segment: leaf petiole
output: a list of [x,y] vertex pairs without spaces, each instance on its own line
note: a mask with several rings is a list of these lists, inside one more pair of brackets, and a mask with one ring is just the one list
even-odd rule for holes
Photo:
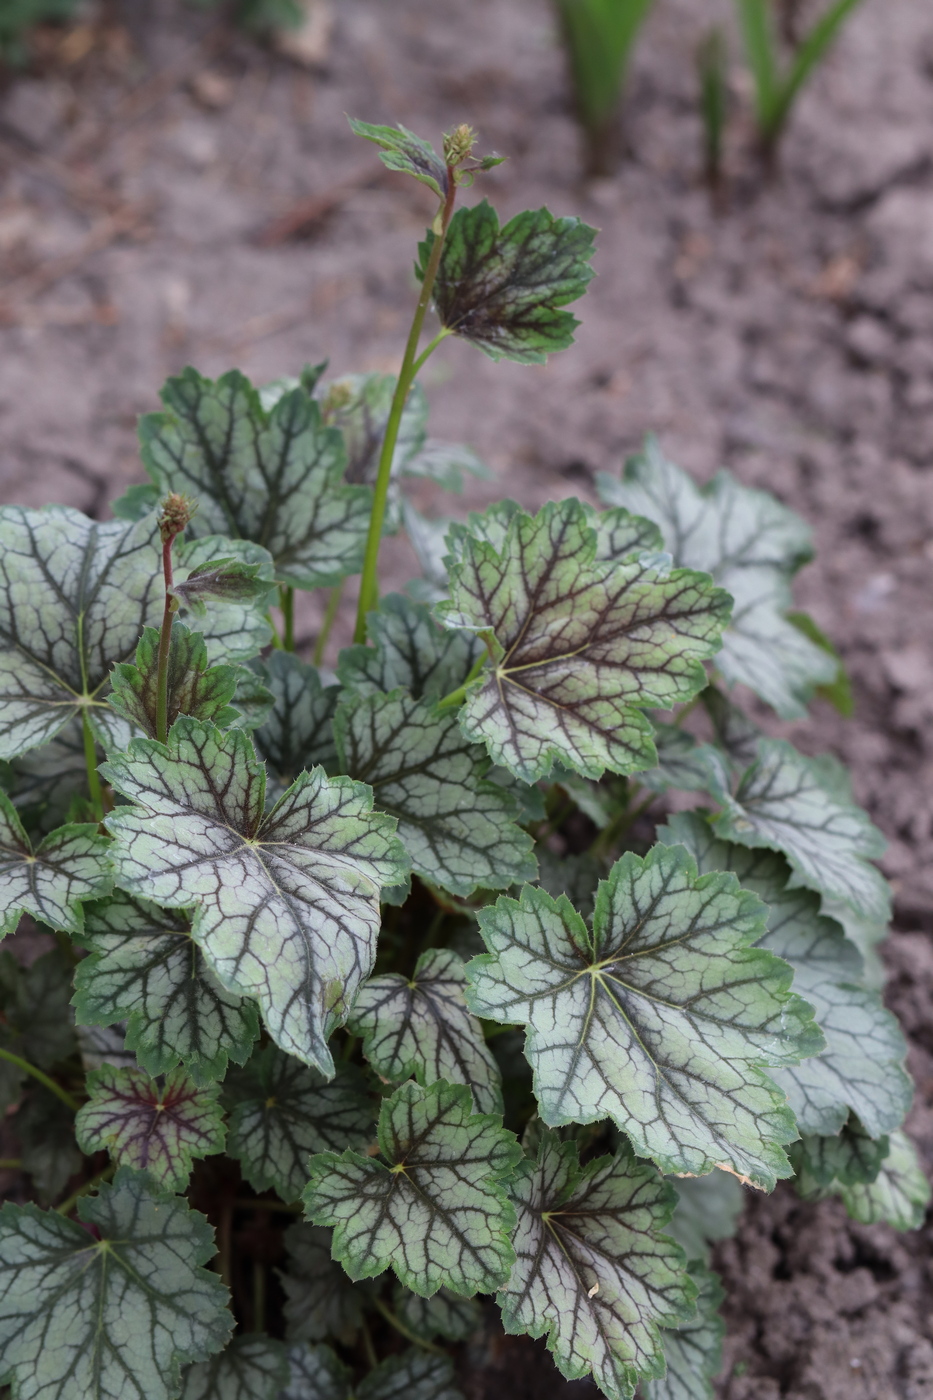
[[168,728],[168,680],[172,627],[175,613],[178,609],[178,602],[172,591],[173,583],[172,551],[175,539],[184,531],[195,513],[197,504],[184,495],[173,493],[165,497],[161,504],[159,527],[162,544],[162,560],[165,595],[157,664],[156,715],[156,736],[159,743],[166,743]]
[[14,1065],[34,1078],[57,1097],[72,1111],[77,1111],[80,1105],[76,1099],[54,1080],[40,1069],[24,1059],[10,1051],[0,1047],[0,1058]]
[[104,814],[102,787],[97,769],[96,743],[90,723],[88,710],[86,706],[82,710],[82,734],[90,800],[96,817],[101,820]]
[[425,316],[430,302],[447,232],[453,214],[457,191],[456,166],[447,165],[448,186],[447,192],[436,222],[439,226],[435,233],[418,300],[393,397],[380,456],[361,580],[354,642],[366,643],[366,616],[378,603],[378,560],[394,456],[405,405],[418,368],[443,337],[435,337],[422,357],[416,358]]
[[282,585],[279,590],[280,604],[283,620],[282,648],[288,652],[294,652],[295,648],[294,629],[294,588]]
[[379,1297],[373,1299],[376,1308],[388,1323],[404,1338],[418,1347],[438,1356],[446,1357],[447,1353],[439,1346],[419,1336],[406,1325]]
[[452,692],[442,698],[437,704],[438,709],[444,709],[460,705],[465,698],[467,690],[474,680],[478,677],[484,666],[487,659],[487,653],[482,653],[476,660],[462,685]]

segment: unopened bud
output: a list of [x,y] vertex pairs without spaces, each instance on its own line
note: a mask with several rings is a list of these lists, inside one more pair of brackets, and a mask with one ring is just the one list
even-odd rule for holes
[[461,124],[445,135],[443,148],[445,162],[449,167],[456,166],[469,157],[476,142],[476,136],[472,128],[466,124]]
[[166,544],[183,532],[197,511],[198,503],[186,495],[179,493],[172,493],[163,498],[160,504],[159,526],[162,543]]

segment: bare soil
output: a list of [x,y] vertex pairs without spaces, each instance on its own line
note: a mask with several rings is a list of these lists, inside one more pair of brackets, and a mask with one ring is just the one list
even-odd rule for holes
[[[736,70],[729,206],[715,213],[701,184],[694,45],[713,17],[730,18],[727,0],[663,0],[649,22],[632,70],[625,121],[629,155],[616,178],[584,184],[562,65],[546,0],[477,0],[457,7],[416,0],[340,0],[327,64],[308,72],[172,0],[115,0],[68,30],[47,33],[38,66],[0,89],[0,496],[31,505],[57,500],[106,517],[108,502],[139,475],[135,417],[156,406],[158,385],[187,362],[212,375],[236,365],[260,383],[329,356],[334,372],[395,368],[413,299],[412,253],[432,204],[426,191],[380,174],[373,153],[350,136],[343,113],[403,124],[431,136],[465,118],[509,161],[487,183],[503,214],[542,204],[599,225],[598,279],[581,304],[578,344],[540,369],[491,364],[469,346],[445,344],[425,373],[435,435],[472,442],[496,472],[496,482],[470,485],[462,510],[508,493],[533,508],[549,497],[591,493],[594,472],[615,469],[648,429],[701,480],[725,464],[745,483],[769,488],[812,523],[819,555],[798,581],[797,601],[841,647],[858,702],[851,722],[818,702],[809,721],[765,724],[809,752],[833,751],[852,769],[856,795],[890,839],[884,867],[896,890],[897,930],[889,945],[890,1001],[908,1028],[918,1097],[908,1126],[933,1169],[933,261],[933,9],[917,0],[866,0],[795,115],[776,180],[765,183],[750,153],[747,85]],[[750,1200],[738,1237],[718,1250],[730,1300],[721,1400],[869,1400],[933,1398],[933,1306],[929,1229],[910,1236],[850,1224],[838,1204],[804,1205],[786,1188]],[[466,1381],[473,1397],[595,1394],[554,1380],[540,1345],[490,1339]],[[303,236],[263,247],[262,231],[312,195],[330,207]],[[405,544],[394,542],[390,568],[396,584],[416,571]],[[304,638],[314,635],[321,605],[311,597],[298,618]]]

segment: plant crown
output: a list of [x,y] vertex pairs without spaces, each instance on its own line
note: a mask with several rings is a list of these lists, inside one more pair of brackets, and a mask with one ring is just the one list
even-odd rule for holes
[[[807,1199],[838,1193],[855,1219],[916,1225],[927,1191],[901,1124],[911,1097],[900,1030],[881,1003],[876,950],[889,914],[889,891],[874,864],[883,844],[836,763],[763,735],[736,703],[744,686],[786,719],[803,716],[815,692],[840,697],[839,660],[815,626],[790,614],[792,575],[812,554],[807,527],[775,499],[722,474],[700,489],[652,441],[599,486],[602,504],[554,500],[532,515],[507,501],[458,523],[427,520],[405,494],[412,476],[456,487],[463,470],[483,471],[471,450],[429,440],[417,372],[435,345],[456,334],[492,357],[534,363],[571,343],[574,302],[592,277],[593,229],[538,209],[501,224],[486,201],[455,210],[458,191],[499,159],[474,160],[470,128],[450,132],[440,154],[408,130],[353,125],[435,196],[438,211],[418,256],[419,302],[400,374],[327,377],[325,365],[259,389],[234,370],[214,382],[187,368],[139,429],[149,483],[129,489],[106,524],[64,507],[0,509],[0,918],[7,937],[26,915],[51,937],[35,961],[0,951],[0,1091],[20,1184],[0,1215],[0,1375],[18,1399],[457,1400],[454,1349],[498,1303],[505,1332],[544,1337],[564,1377],[592,1376],[609,1399],[711,1396],[722,1334],[709,1244],[732,1230],[745,1183],[765,1190],[790,1177]],[[405,592],[379,596],[379,541],[404,527],[425,569]],[[323,666],[344,579],[362,573],[356,641]],[[324,590],[315,665],[296,654],[294,590]],[[431,303],[441,327],[425,350],[418,340]]]

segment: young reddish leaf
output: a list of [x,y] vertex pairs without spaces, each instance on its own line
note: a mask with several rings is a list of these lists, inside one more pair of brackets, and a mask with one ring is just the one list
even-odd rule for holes
[[168,1074],[162,1087],[140,1068],[105,1066],[87,1075],[88,1101],[77,1114],[76,1127],[79,1145],[87,1155],[106,1149],[116,1164],[147,1171],[160,1188],[182,1192],[187,1186],[194,1160],[224,1151],[225,1136],[222,1110],[217,1098],[218,1085],[197,1088],[179,1068]]

